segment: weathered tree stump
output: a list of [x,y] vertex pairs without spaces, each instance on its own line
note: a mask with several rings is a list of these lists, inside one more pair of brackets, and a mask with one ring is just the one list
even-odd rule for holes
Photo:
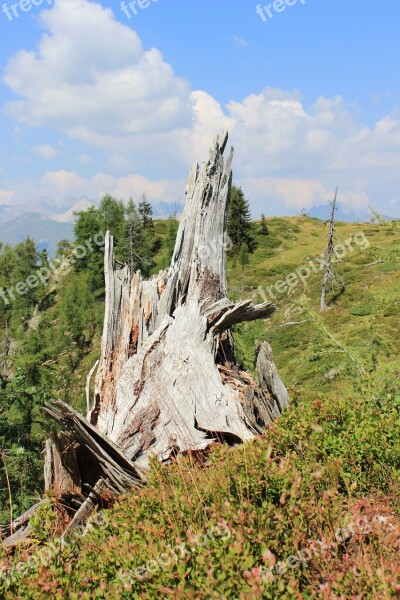
[[[288,404],[287,393],[274,368],[274,390],[268,390],[268,377],[263,378],[261,387],[248,373],[241,372],[234,360],[234,346],[230,328],[236,323],[269,317],[276,307],[268,302],[255,306],[249,301],[234,304],[227,298],[226,265],[226,228],[228,203],[232,174],[233,148],[224,164],[223,156],[229,134],[225,132],[213,143],[208,161],[201,167],[196,163],[191,171],[186,192],[186,205],[181,219],[170,269],[149,281],[143,281],[139,272],[131,277],[128,267],[118,268],[113,257],[113,239],[107,234],[105,250],[106,310],[100,362],[96,377],[94,405],[88,416],[91,423],[123,450],[124,454],[140,468],[146,468],[151,454],[165,461],[174,451],[185,452],[205,449],[213,440],[242,441],[250,439],[275,418]],[[272,357],[265,347],[259,353],[257,367],[261,374],[271,369]]]
[[234,304],[228,299],[226,275],[227,215],[232,173],[233,148],[225,161],[223,157],[229,135],[225,131],[213,143],[208,161],[204,165],[195,164],[191,171],[186,191],[186,204],[180,223],[170,268],[146,282],[139,272],[131,274],[128,266],[118,266],[113,254],[113,237],[107,233],[105,247],[105,275],[106,291],[105,316],[100,358],[95,381],[94,398],[86,419],[60,400],[46,406],[45,411],[62,425],[67,434],[57,436],[46,446],[46,486],[65,496],[85,496],[101,479],[115,493],[142,485],[152,455],[165,462],[177,453],[202,451],[215,441],[237,443],[253,439],[289,405],[287,392],[276,370],[268,344],[263,344],[257,349],[256,367],[258,382],[248,372],[243,372],[235,362],[234,343],[230,328],[240,322],[269,318],[276,306],[268,302],[254,306],[250,300]]

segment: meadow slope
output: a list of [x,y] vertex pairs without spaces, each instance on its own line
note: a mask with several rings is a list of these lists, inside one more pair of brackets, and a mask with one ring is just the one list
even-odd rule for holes
[[[0,559],[0,597],[28,599],[156,598],[249,600],[255,598],[387,599],[400,596],[399,534],[400,530],[400,365],[399,360],[400,224],[336,224],[338,241],[354,240],[335,267],[345,286],[329,293],[331,309],[321,316],[318,310],[322,271],[311,269],[325,248],[327,231],[316,218],[268,218],[268,235],[262,235],[255,223],[258,246],[243,274],[241,266],[230,258],[228,265],[229,288],[232,299],[268,297],[271,286],[278,309],[270,321],[243,324],[234,330],[237,357],[242,366],[252,370],[256,340],[269,340],[280,375],[291,393],[292,408],[252,443],[229,448],[215,445],[204,458],[180,457],[171,465],[154,464],[149,483],[142,491],[119,499],[111,510],[107,510],[101,526],[94,524],[85,535],[61,549],[57,535],[57,519],[52,500],[33,523],[36,542]],[[97,332],[92,346],[69,383],[71,396],[76,389],[77,406],[81,405],[84,376],[96,356]],[[157,235],[165,235],[166,222],[156,222]],[[281,294],[275,288],[284,289],[283,280],[292,282]],[[304,281],[294,284],[300,268]],[[162,248],[155,271],[162,266]]]

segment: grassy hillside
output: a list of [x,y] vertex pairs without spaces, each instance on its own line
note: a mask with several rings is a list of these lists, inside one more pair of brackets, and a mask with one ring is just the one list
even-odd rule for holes
[[[316,258],[323,252],[327,233],[321,221],[302,217],[290,219],[268,219],[269,236],[258,236],[259,245],[245,274],[245,294],[241,292],[239,267],[229,269],[229,285],[232,296],[252,297],[259,300],[271,299],[279,308],[271,320],[242,325],[236,330],[237,353],[246,368],[252,367],[254,340],[266,338],[271,343],[279,370],[287,386],[312,390],[339,391],[349,385],[361,366],[368,372],[376,372],[377,368],[395,372],[398,367],[398,337],[400,329],[400,288],[399,284],[400,262],[400,225],[390,225],[337,223],[338,255],[344,254],[341,261],[334,265],[345,284],[344,289],[338,288],[330,295],[332,309],[321,318],[318,311],[323,271]],[[298,285],[279,295],[274,284],[301,269],[305,276],[304,267],[310,269],[310,277],[304,277],[305,285],[298,279]],[[346,253],[338,244],[347,240],[351,240]],[[310,266],[310,259],[318,270],[316,274]],[[295,325],[283,326],[291,322],[299,322]],[[268,287],[276,298],[269,296]]]
[[[270,321],[240,325],[235,332],[237,357],[244,367],[252,369],[255,341],[266,339],[271,343],[278,369],[292,396],[292,409],[253,443],[231,448],[215,446],[202,461],[181,457],[171,466],[154,465],[149,485],[139,493],[121,498],[100,525],[94,525],[86,535],[60,550],[56,535],[56,520],[51,504],[33,524],[38,543],[0,561],[0,598],[125,598],[144,599],[167,598],[198,599],[219,598],[247,600],[255,598],[393,598],[399,596],[400,468],[400,419],[399,312],[400,224],[337,224],[337,237],[348,245],[341,261],[334,266],[346,285],[330,294],[332,310],[321,316],[318,311],[322,272],[312,272],[326,243],[323,223],[312,218],[267,219],[269,235],[257,234],[258,247],[244,271],[244,290],[241,267],[230,259],[228,269],[230,295],[233,299],[253,297],[261,302],[272,290],[278,310]],[[69,383],[82,400],[85,375],[97,356],[99,328]],[[162,247],[154,271],[166,265]],[[159,236],[166,234],[166,223],[156,223]],[[304,279],[295,288],[299,268]]]

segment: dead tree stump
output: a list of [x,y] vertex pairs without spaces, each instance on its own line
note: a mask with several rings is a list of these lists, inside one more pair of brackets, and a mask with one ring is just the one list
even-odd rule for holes
[[[255,306],[249,300],[235,304],[228,300],[226,274],[227,211],[232,174],[233,148],[225,163],[223,157],[229,135],[225,131],[212,145],[208,161],[202,166],[195,164],[191,171],[186,191],[186,204],[180,223],[170,269],[149,281],[143,281],[139,272],[131,276],[128,266],[118,268],[113,255],[113,238],[107,234],[105,251],[106,309],[100,361],[96,378],[94,404],[88,416],[91,423],[114,442],[137,467],[146,469],[151,454],[165,461],[172,453],[202,450],[215,440],[240,441],[249,440],[271,422],[288,404],[287,393],[274,368],[276,384],[273,390],[268,390],[268,377],[263,377],[261,386],[247,373],[241,372],[235,361],[233,340],[230,329],[236,323],[269,317],[276,307],[268,302]],[[273,356],[264,348],[259,354],[257,367],[261,374],[270,369]]]
[[254,304],[249,300],[235,304],[228,299],[226,275],[227,215],[232,175],[233,149],[223,158],[229,136],[224,131],[213,143],[208,160],[202,166],[195,164],[190,173],[186,191],[186,204],[180,223],[170,268],[146,282],[139,272],[131,273],[129,266],[118,266],[113,254],[113,237],[107,233],[105,247],[105,272],[106,294],[104,326],[93,401],[86,419],[60,400],[45,406],[46,412],[62,425],[65,434],[55,436],[46,446],[46,486],[62,494],[78,497],[80,504],[100,480],[116,493],[140,485],[145,479],[150,457],[165,461],[177,453],[202,451],[215,441],[237,443],[253,439],[289,405],[287,392],[276,370],[268,344],[262,344],[257,351],[256,368],[259,381],[240,369],[235,361],[233,337],[229,328],[240,322],[268,318],[275,310],[273,303]]

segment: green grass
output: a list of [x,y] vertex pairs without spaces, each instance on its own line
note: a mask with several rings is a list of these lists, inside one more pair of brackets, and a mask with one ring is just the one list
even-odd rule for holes
[[[372,244],[363,251],[357,246],[335,267],[346,283],[344,291],[330,293],[331,310],[321,316],[318,311],[322,272],[314,274],[291,294],[281,294],[276,298],[277,310],[270,321],[242,324],[234,329],[237,358],[244,367],[252,370],[255,342],[266,339],[272,344],[275,361],[292,397],[291,409],[254,442],[232,448],[214,446],[202,462],[183,456],[170,466],[153,464],[149,485],[140,492],[120,498],[112,510],[106,512],[107,524],[102,527],[94,526],[86,536],[63,550],[56,549],[42,566],[35,557],[50,545],[42,531],[55,535],[55,518],[50,505],[33,525],[38,539],[32,548],[21,548],[11,557],[4,556],[1,568],[13,569],[19,561],[32,560],[20,575],[15,570],[12,582],[0,582],[0,598],[56,598],[85,599],[100,598],[147,599],[170,598],[184,599],[323,598],[395,598],[400,584],[398,568],[400,453],[399,279],[400,263],[393,249],[400,240],[400,230],[394,225],[338,224],[337,235],[342,241],[362,230]],[[259,245],[245,274],[246,292],[242,295],[241,270],[230,261],[228,267],[230,296],[262,300],[258,288],[268,288],[324,251],[326,231],[320,221],[301,217],[267,220],[269,236],[256,235]],[[313,553],[308,563],[263,576],[262,570],[273,566],[325,539],[328,550]],[[371,527],[367,532],[358,530],[342,543],[335,543],[336,530],[356,521],[362,515]],[[76,383],[83,379],[96,354],[86,356]],[[139,580],[134,572],[144,564],[149,576]],[[187,543],[188,553],[182,557],[176,546]],[[207,536],[204,546],[194,542],[200,533]],[[387,524],[372,517],[387,514]],[[217,525],[228,535],[215,535]],[[160,236],[165,225],[157,224]],[[383,263],[365,266],[383,258]],[[281,327],[290,321],[299,323]]]

